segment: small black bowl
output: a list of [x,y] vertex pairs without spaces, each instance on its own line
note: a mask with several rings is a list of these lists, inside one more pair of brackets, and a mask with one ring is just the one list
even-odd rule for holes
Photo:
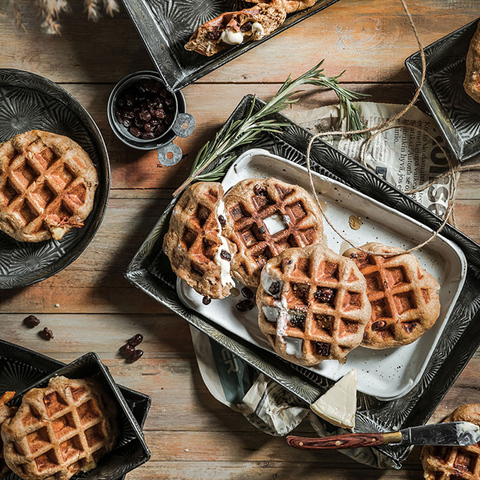
[[[100,383],[109,397],[117,404],[118,412],[117,420],[119,432],[117,442],[113,450],[102,458],[96,468],[88,472],[82,472],[76,475],[71,479],[106,480],[115,480],[148,461],[151,455],[144,438],[143,433],[127,403],[107,368],[102,363],[96,353],[87,353],[73,362],[59,369],[30,386],[15,396],[11,403],[12,407],[20,405],[24,394],[33,388],[43,388],[47,386],[50,379],[56,376],[64,376],[71,379],[93,378]],[[12,474],[11,478],[19,478]]]
[[159,83],[166,88],[159,74],[153,71],[139,71],[131,74],[125,77],[116,84],[109,96],[107,107],[107,114],[110,126],[117,137],[127,145],[133,148],[143,150],[150,150],[157,149],[159,162],[168,166],[178,163],[181,159],[183,155],[182,150],[176,145],[173,142],[177,136],[184,138],[189,136],[193,131],[195,127],[195,118],[186,112],[186,104],[185,99],[181,91],[174,92],[170,92],[175,101],[176,105],[173,122],[163,134],[153,139],[149,139],[145,140],[134,136],[128,130],[118,119],[115,114],[117,107],[117,102],[124,92],[133,85],[141,81],[152,80]]

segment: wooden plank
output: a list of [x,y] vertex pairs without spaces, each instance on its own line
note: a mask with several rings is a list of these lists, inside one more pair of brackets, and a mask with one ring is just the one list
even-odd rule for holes
[[[396,82],[410,80],[403,66],[404,59],[418,48],[399,1],[390,0],[386,5],[365,0],[355,2],[355,8],[343,1],[291,28],[204,78],[202,82],[279,82],[291,71],[295,75],[304,71],[322,58],[326,58],[326,65],[329,70],[342,70],[348,66],[345,81],[378,82]],[[4,67],[14,67],[34,72],[60,82],[114,82],[132,71],[151,68],[152,64],[138,35],[130,20],[123,15],[113,19],[105,18],[99,23],[87,22],[84,14],[77,12],[73,15],[64,17],[62,37],[50,36],[41,33],[35,9],[24,5],[24,22],[27,32],[19,31],[9,17],[0,18],[0,43],[3,47],[0,56],[0,64]],[[409,2],[422,42],[426,45],[469,22],[479,15],[474,2],[464,2],[464,7],[440,6],[438,2]]]
[[295,463],[281,463],[270,460],[265,462],[204,462],[174,461],[176,462],[151,461],[144,466],[129,474],[128,478],[134,480],[138,479],[177,480],[236,480],[245,479],[268,480],[290,480],[297,477],[303,480],[356,480],[360,478],[367,480],[389,479],[394,480],[409,480],[421,478],[420,468],[385,471],[370,469],[357,464],[348,468],[346,457],[342,455],[339,461],[341,467],[302,461]]

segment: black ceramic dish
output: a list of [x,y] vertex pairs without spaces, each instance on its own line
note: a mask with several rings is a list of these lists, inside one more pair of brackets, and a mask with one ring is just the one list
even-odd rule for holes
[[0,289],[5,289],[24,286],[41,281],[57,273],[74,261],[84,250],[93,238],[101,223],[108,199],[110,182],[110,169],[108,155],[101,133],[92,118],[76,99],[60,86],[45,78],[23,71],[11,69],[0,69],[0,142],[4,142],[17,134],[34,129],[38,129],[68,136],[78,143],[86,150],[97,167],[99,183],[96,191],[93,209],[82,228],[74,228],[59,241],[53,240],[36,243],[18,242],[0,231]]
[[[224,13],[252,7],[253,4],[240,0],[209,0],[198,2],[187,0],[164,1],[154,0],[123,0],[124,5],[139,33],[157,69],[160,73],[166,85],[174,91],[181,89],[249,50],[259,45],[302,20],[337,2],[339,0],[319,0],[311,8],[289,15],[283,25],[270,35],[259,41],[251,42],[230,48],[212,57],[206,57],[194,52],[186,51],[184,47],[190,37],[200,25]],[[299,49],[301,43],[299,38]]]
[[158,149],[158,158],[162,165],[169,166],[176,164],[182,159],[183,154],[181,149],[173,142],[177,136],[184,138],[189,136],[193,131],[195,127],[195,118],[186,112],[186,102],[181,90],[171,94],[177,104],[176,106],[173,123],[169,127],[162,135],[151,140],[145,140],[134,137],[121,123],[115,114],[119,97],[130,87],[138,82],[151,79],[157,82],[164,84],[160,76],[157,72],[149,71],[138,71],[127,76],[118,82],[110,94],[107,107],[108,120],[113,131],[120,140],[130,147],[142,150]]
[[[66,364],[19,346],[0,340],[0,395],[6,391],[12,391],[21,392],[27,390],[58,370],[64,368]],[[141,393],[122,386],[118,386],[119,390],[140,428],[143,427],[146,418],[150,407],[151,401],[149,397]],[[19,480],[18,476],[12,474],[7,477],[8,480]],[[123,472],[114,477],[107,477],[123,480]],[[73,478],[84,478],[82,474]],[[93,373],[86,373],[91,376]]]
[[[358,394],[359,404],[356,417],[356,431],[361,432],[389,431],[425,423],[476,350],[480,343],[480,246],[454,228],[447,225],[441,234],[457,244],[465,253],[468,263],[466,281],[449,321],[418,385],[406,395],[392,401],[384,401],[362,394]],[[126,276],[133,284],[172,310],[259,371],[264,373],[308,404],[312,403],[331,386],[332,382],[321,376],[287,362],[232,335],[182,304],[175,290],[176,278],[165,255],[161,253],[163,238],[168,229],[169,217],[177,200],[173,200],[168,207],[128,267]],[[441,222],[438,217],[358,163],[323,141],[317,141],[312,150],[312,169],[345,184],[413,218],[432,229],[437,229]],[[268,134],[238,151],[238,156],[245,149],[262,148],[305,167],[305,153],[311,134],[284,116],[279,114],[280,121],[288,124],[281,134]],[[411,449],[403,446],[389,446],[371,450],[379,466],[399,466]],[[243,118],[250,107],[253,96],[248,96],[243,99],[227,122]],[[264,104],[256,99],[256,109]]]
[[[435,42],[424,49],[427,63],[426,78],[422,91],[422,95],[445,138],[458,160],[464,161],[480,153],[480,104],[474,101],[465,91],[463,87],[466,70],[466,57],[470,42],[477,27],[478,19]],[[422,70],[420,52],[416,52],[405,60],[405,64],[416,85],[420,85]]]

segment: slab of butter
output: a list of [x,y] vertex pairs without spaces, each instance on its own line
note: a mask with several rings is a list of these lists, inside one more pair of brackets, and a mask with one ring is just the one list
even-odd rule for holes
[[345,428],[355,428],[356,401],[357,383],[357,371],[353,368],[343,377],[329,390],[314,403],[310,407],[313,412],[325,420],[334,425]]

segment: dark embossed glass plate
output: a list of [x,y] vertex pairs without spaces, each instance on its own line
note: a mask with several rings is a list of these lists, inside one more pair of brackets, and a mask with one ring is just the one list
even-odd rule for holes
[[[339,0],[319,0],[311,8],[288,15],[286,21],[275,32],[259,41],[249,42],[239,46],[231,47],[210,58],[184,49],[184,45],[199,26],[225,12],[235,11],[255,5],[241,0],[123,0],[124,6],[132,19],[157,69],[162,76],[166,85],[174,91],[181,89],[228,62],[302,20],[337,2]],[[298,39],[299,45],[302,40]]]
[[[477,27],[478,19],[444,37],[425,48],[427,66],[425,83],[422,89],[422,95],[438,125],[457,159],[464,161],[480,153],[480,104],[473,100],[465,91],[463,87],[466,71],[466,57],[471,40]],[[422,70],[420,52],[416,52],[405,60],[405,64],[416,85],[420,85]]]
[[[107,377],[105,368],[94,354],[85,355],[68,366],[61,362],[22,347],[0,340],[0,395],[6,391],[15,391],[19,393],[31,388],[57,371],[75,379],[75,375],[103,377],[105,381],[110,381],[112,376]],[[92,479],[104,474],[106,478],[115,478],[123,480],[125,472],[135,463],[146,461],[149,455],[148,449],[144,449],[143,435],[140,430],[144,425],[151,403],[150,398],[146,395],[122,386],[118,386],[119,396],[122,407],[122,413],[120,419],[121,436],[124,440],[119,440],[118,445],[112,454],[110,469],[103,468],[101,473],[94,471],[77,475],[72,479],[88,478]],[[124,464],[125,471],[113,476],[106,470],[112,471],[118,469],[120,462]],[[10,474],[6,480],[20,480],[18,476]],[[132,462],[125,460],[131,458]],[[136,439],[141,436],[141,440]]]
[[60,86],[46,78],[23,71],[11,69],[0,69],[0,144],[13,136],[34,129],[43,130],[70,137],[85,149],[97,167],[99,183],[96,191],[93,209],[81,228],[73,228],[60,241],[52,240],[35,243],[19,242],[0,231],[0,289],[22,287],[45,279],[57,273],[74,261],[83,251],[92,239],[101,223],[108,198],[110,181],[110,171],[108,155],[101,133],[92,118],[76,99]]
[[[448,224],[441,233],[464,251],[468,263],[465,283],[437,345],[418,384],[405,395],[390,401],[383,401],[359,392],[356,419],[356,432],[390,431],[425,423],[475,352],[480,343],[480,246]],[[282,360],[277,356],[256,347],[224,330],[203,316],[183,305],[176,292],[176,276],[172,271],[167,257],[162,252],[162,242],[168,227],[171,212],[175,204],[175,199],[168,207],[128,267],[126,277],[136,286],[163,304],[242,359],[271,378],[310,405],[334,383],[315,373]],[[432,229],[437,229],[441,222],[438,217],[369,170],[323,141],[317,139],[312,149],[312,167],[316,172],[336,180],[414,219]],[[237,155],[250,148],[262,148],[302,166],[306,166],[305,153],[311,134],[280,113],[278,118],[289,125],[279,134],[268,134],[248,145],[238,149]],[[378,466],[398,466],[408,454],[411,448],[404,446],[389,446],[371,449]],[[233,113],[228,122],[243,118],[249,110],[253,97],[247,95]],[[259,108],[264,103],[258,100],[255,105]]]

